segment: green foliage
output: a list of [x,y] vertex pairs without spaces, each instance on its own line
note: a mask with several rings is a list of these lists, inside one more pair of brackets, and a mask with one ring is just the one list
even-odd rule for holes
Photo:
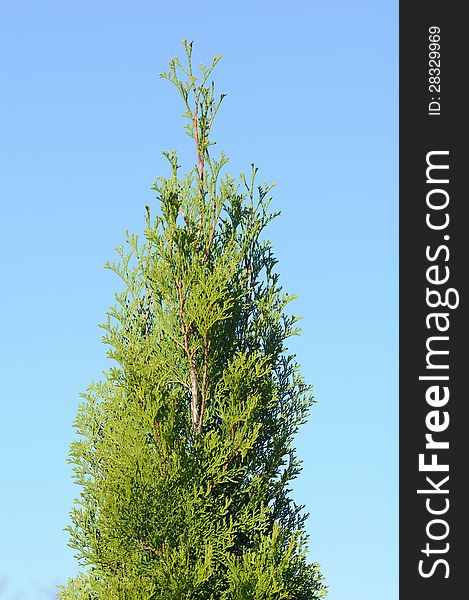
[[186,131],[195,140],[197,163],[185,176],[180,176],[176,152],[165,153],[171,168],[170,177],[160,177],[153,186],[160,200],[161,214],[153,218],[148,207],[144,241],[129,233],[126,248],[117,249],[121,261],[106,265],[123,280],[124,287],[103,326],[109,357],[115,361],[102,382],[89,386],[75,422],[79,438],[72,443],[70,458],[81,493],[71,513],[70,543],[85,571],[60,589],[60,599],[114,600],[314,600],[326,595],[317,563],[307,564],[303,512],[289,497],[289,482],[299,474],[300,464],[291,443],[298,428],[305,420],[313,398],[284,342],[296,332],[296,319],[284,311],[292,297],[282,292],[270,243],[261,238],[264,229],[276,215],[269,212],[271,186],[256,186],[256,169],[238,181],[221,172],[228,161],[223,152],[218,159],[211,155],[210,129],[223,97],[215,98],[214,85],[208,81],[219,56],[207,67],[202,65],[200,82],[192,72],[192,45],[185,43],[187,63],[171,60],[169,72],[162,75],[177,87],[185,103]]

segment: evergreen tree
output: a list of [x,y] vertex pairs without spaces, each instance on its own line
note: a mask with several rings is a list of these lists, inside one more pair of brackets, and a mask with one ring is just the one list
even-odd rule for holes
[[202,65],[199,79],[192,70],[192,44],[185,42],[186,62],[173,59],[162,77],[174,84],[185,102],[186,131],[195,141],[196,165],[181,177],[176,152],[164,152],[171,168],[171,176],[158,178],[153,187],[160,201],[160,214],[153,219],[147,206],[145,240],[128,234],[127,249],[119,248],[120,262],[107,264],[125,283],[103,327],[109,356],[115,363],[101,382],[90,385],[75,422],[79,438],[71,444],[70,458],[81,493],[71,513],[70,544],[85,570],[60,590],[62,600],[316,600],[326,595],[317,563],[307,563],[303,509],[290,499],[288,483],[298,475],[301,466],[291,444],[299,426],[304,422],[313,399],[293,357],[286,352],[285,340],[296,333],[296,319],[284,311],[292,297],[282,291],[270,242],[262,240],[263,230],[276,215],[269,212],[270,186],[256,186],[254,165],[249,178],[241,175],[238,182],[223,172],[228,158],[222,153],[216,159],[211,152],[211,129],[224,95],[216,98],[210,76],[220,57],[216,56],[209,67]]

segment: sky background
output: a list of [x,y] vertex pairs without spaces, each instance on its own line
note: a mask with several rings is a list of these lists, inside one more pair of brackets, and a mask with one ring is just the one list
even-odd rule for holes
[[169,173],[161,150],[177,148],[186,156],[189,142],[182,131],[182,105],[173,86],[157,77],[174,55],[183,53],[181,40],[194,39],[195,63],[208,62],[215,52],[225,56],[214,74],[219,91],[227,93],[213,134],[230,159],[229,171],[233,176],[257,163],[261,180],[276,181],[273,206],[284,214],[269,229],[285,289],[298,295],[293,311],[304,316],[302,336],[292,341],[307,380],[314,384],[318,402],[296,442],[305,467],[294,488],[295,499],[308,507],[311,559],[320,562],[330,589],[328,600],[397,600],[397,2],[382,0],[200,2],[0,0],[0,127],[1,277],[0,596],[3,600],[52,598],[54,586],[78,571],[64,531],[77,487],[72,483],[66,459],[80,393],[108,367],[99,327],[120,283],[103,265],[124,241],[126,229],[143,232],[145,203],[158,207],[150,188],[156,176]]

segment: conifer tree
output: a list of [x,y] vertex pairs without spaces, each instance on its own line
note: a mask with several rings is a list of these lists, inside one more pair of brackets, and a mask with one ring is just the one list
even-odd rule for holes
[[120,261],[106,265],[122,279],[124,288],[108,314],[103,341],[111,347],[107,355],[114,361],[101,382],[90,385],[74,422],[79,438],[71,444],[70,460],[81,492],[71,513],[70,544],[84,570],[59,591],[61,600],[316,600],[326,595],[318,565],[307,561],[304,509],[290,498],[289,482],[299,474],[300,463],[291,444],[299,426],[305,421],[313,398],[285,344],[288,337],[297,334],[296,319],[284,310],[292,297],[282,291],[271,244],[262,238],[264,229],[277,214],[269,212],[271,185],[256,185],[256,167],[237,181],[224,172],[228,161],[223,152],[216,158],[212,150],[211,127],[224,96],[216,97],[211,75],[220,58],[216,56],[208,67],[201,64],[198,78],[193,72],[192,44],[184,42],[185,62],[174,59],[162,77],[175,85],[185,104],[186,131],[194,141],[195,167],[182,176],[175,151],[165,152],[171,175],[158,178],[153,187],[161,204],[159,214],[153,217],[147,207],[144,239],[129,233],[126,246],[118,249]]

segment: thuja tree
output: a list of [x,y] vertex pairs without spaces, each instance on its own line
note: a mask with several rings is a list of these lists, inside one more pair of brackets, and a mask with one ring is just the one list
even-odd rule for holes
[[276,215],[269,212],[270,186],[256,186],[256,168],[238,181],[223,172],[228,158],[212,154],[211,127],[224,96],[216,97],[210,78],[219,56],[196,77],[192,65],[192,45],[185,43],[186,61],[173,60],[163,77],[175,85],[185,103],[186,131],[194,140],[196,164],[186,175],[180,175],[176,152],[164,153],[170,164],[170,177],[160,177],[154,185],[160,204],[159,216],[152,217],[147,206],[145,240],[129,234],[126,248],[119,249],[120,262],[107,265],[124,283],[104,326],[110,357],[115,361],[102,382],[91,385],[78,412],[76,426],[79,437],[71,446],[71,461],[81,493],[71,513],[70,544],[85,570],[59,591],[61,599],[210,600],[314,600],[326,595],[318,565],[307,561],[303,509],[290,499],[289,482],[299,474],[300,466],[291,443],[314,400],[285,344],[288,337],[296,334],[296,319],[284,310],[292,297],[282,291],[270,242],[263,240],[263,230]]

